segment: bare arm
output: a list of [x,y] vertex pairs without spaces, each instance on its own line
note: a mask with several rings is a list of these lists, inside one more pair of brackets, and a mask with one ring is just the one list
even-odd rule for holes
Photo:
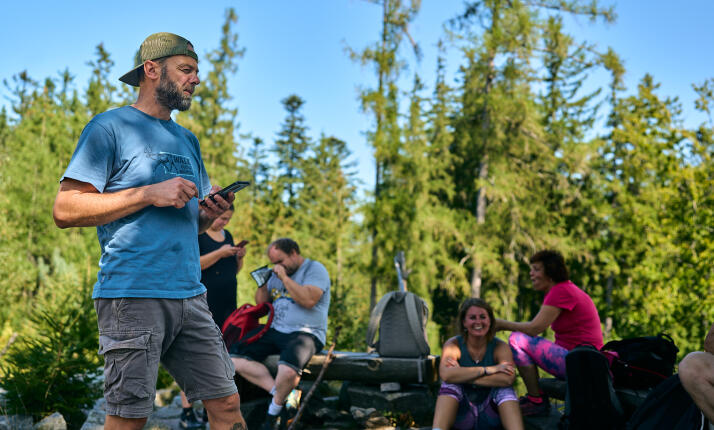
[[237,251],[237,247],[232,246],[228,244],[224,244],[224,245],[217,249],[208,253],[204,254],[200,256],[200,262],[201,270],[204,270],[212,266],[221,259],[235,255],[236,255]]
[[461,351],[458,345],[457,338],[453,337],[446,342],[443,347],[439,368],[439,375],[444,382],[451,383],[473,383],[476,379],[484,376],[486,372],[484,367],[459,367],[458,362],[461,356]]
[[494,351],[494,359],[498,364],[485,367],[480,366],[468,367],[461,367],[458,363],[461,353],[456,337],[447,340],[443,348],[439,368],[439,373],[441,378],[444,382],[460,384],[467,383],[481,386],[500,387],[512,386],[515,376],[515,370],[510,349],[505,343],[501,342],[497,345]]
[[255,295],[255,300],[257,305],[264,303],[269,301],[269,296],[267,287],[267,283],[257,289]]
[[62,181],[53,207],[53,217],[57,226],[61,228],[93,226],[103,225],[134,213],[150,205],[162,207],[172,206],[181,209],[189,200],[197,195],[197,190],[193,182],[177,177],[166,181],[141,187],[127,189],[111,193],[101,193],[91,184],[67,178]]
[[496,319],[496,330],[506,330],[522,332],[531,336],[536,336],[542,334],[557,318],[560,314],[562,310],[558,307],[547,305],[543,305],[536,316],[530,322],[513,322],[500,319]]
[[499,364],[486,367],[487,375],[476,380],[474,384],[482,386],[499,387],[507,387],[513,385],[516,376],[512,353],[510,347],[504,342],[499,342],[494,349],[494,361]]
[[704,351],[714,354],[714,324],[713,324],[704,341]]
[[299,305],[307,309],[310,309],[316,305],[322,296],[323,290],[316,286],[310,285],[301,285],[292,280],[287,274],[284,267],[278,263],[273,269],[274,273],[281,281],[288,291],[292,299]]

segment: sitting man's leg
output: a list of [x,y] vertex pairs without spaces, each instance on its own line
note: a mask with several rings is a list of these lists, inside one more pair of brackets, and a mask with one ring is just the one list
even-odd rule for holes
[[183,390],[189,403],[201,399],[208,413],[211,430],[236,429],[246,429],[246,425],[240,411],[240,402],[234,379],[235,370],[224,344],[220,331],[213,320],[207,306],[204,295],[184,300],[184,309],[178,308],[181,312],[174,315],[184,315],[178,331],[176,326],[173,332],[177,334],[172,342],[165,342],[168,346],[162,357],[162,362]]
[[236,371],[239,375],[253,384],[262,388],[272,394],[274,393],[275,381],[267,367],[262,362],[270,355],[280,353],[280,347],[285,341],[284,337],[285,335],[271,328],[263,336],[253,343],[249,344],[237,343],[232,345],[229,352]]
[[710,422],[714,422],[714,354],[706,352],[699,351],[688,354],[679,365],[679,373],[680,379],[685,389],[690,395],[694,401]]
[[263,428],[275,428],[274,424],[277,420],[283,410],[287,398],[291,391],[297,387],[303,370],[313,355],[323,347],[322,343],[316,338],[310,334],[299,332],[294,332],[289,334],[285,334],[285,340],[284,347],[281,352],[272,400],[268,410],[268,414]]

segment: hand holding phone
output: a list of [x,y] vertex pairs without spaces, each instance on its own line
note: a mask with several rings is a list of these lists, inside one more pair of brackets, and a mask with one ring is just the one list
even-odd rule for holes
[[264,266],[255,270],[250,273],[256,283],[258,287],[262,287],[268,280],[272,275],[272,270],[268,266]]
[[[237,181],[233,183],[222,189],[217,192],[209,194],[206,198],[210,198],[215,204],[215,195],[220,195],[223,199],[227,199],[228,193],[232,192],[236,192],[250,185],[250,181]],[[205,197],[200,203],[205,206]]]

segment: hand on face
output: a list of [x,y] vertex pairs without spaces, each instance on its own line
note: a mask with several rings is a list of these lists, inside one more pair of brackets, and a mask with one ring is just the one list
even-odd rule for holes
[[287,276],[286,270],[284,266],[281,264],[277,264],[273,267],[273,271],[279,279],[283,280],[282,279]]

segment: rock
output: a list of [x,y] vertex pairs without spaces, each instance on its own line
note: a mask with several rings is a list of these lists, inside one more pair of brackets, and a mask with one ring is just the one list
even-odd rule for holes
[[81,430],[103,430],[106,412],[105,409],[106,402],[104,398],[99,398],[95,403],[94,407],[88,412],[86,421],[81,428]]
[[381,383],[380,386],[380,391],[385,392],[395,392],[400,390],[401,388],[401,384],[397,382],[389,382],[385,383]]
[[387,428],[393,429],[390,422],[386,417],[380,416],[373,416],[366,420],[363,424],[364,428],[374,429]]
[[433,410],[435,403],[435,399],[431,391],[428,386],[403,386],[402,391],[386,393],[380,391],[380,386],[351,383],[343,394],[345,398],[341,401],[349,401],[350,405],[365,409],[372,408],[377,410],[399,414],[409,413],[415,422],[421,425],[430,425],[433,417]]
[[162,420],[175,419],[179,419],[182,411],[182,409],[171,406],[162,407],[157,409],[153,412],[152,417]]
[[33,427],[33,422],[32,417],[28,416],[20,415],[11,415],[9,416],[0,416],[0,430],[31,430]]
[[55,412],[47,417],[46,417],[36,424],[35,423],[34,429],[39,430],[66,430],[67,426],[66,422],[63,416],[59,412]]
[[156,394],[154,402],[155,407],[159,408],[161,407],[168,406],[175,399],[176,393],[170,388],[156,390]]

